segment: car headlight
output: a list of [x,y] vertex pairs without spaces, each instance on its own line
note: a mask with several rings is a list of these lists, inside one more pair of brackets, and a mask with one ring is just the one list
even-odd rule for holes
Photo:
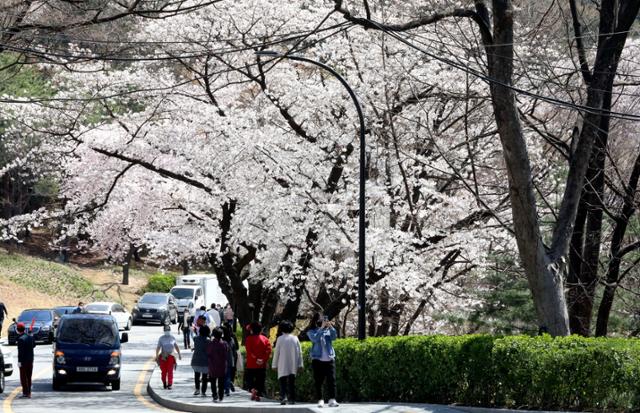
[[66,362],[64,354],[62,351],[56,351],[55,354],[55,359],[56,363],[62,365],[66,364]]
[[109,362],[109,366],[113,366],[118,367],[120,363],[120,353],[119,351],[115,351],[111,353],[111,357]]

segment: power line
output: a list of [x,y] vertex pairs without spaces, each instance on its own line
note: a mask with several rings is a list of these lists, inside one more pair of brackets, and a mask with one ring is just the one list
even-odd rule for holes
[[378,23],[372,20],[366,20],[370,23],[390,36],[412,48],[434,59],[439,61],[482,79],[488,83],[496,84],[514,91],[515,92],[542,100],[560,106],[576,109],[588,113],[601,115],[603,114],[615,118],[633,121],[640,121],[640,116],[626,113],[622,113],[608,110],[598,109],[583,105],[576,104],[558,99],[537,94],[505,83],[482,73],[476,70],[469,68],[449,59],[438,56],[416,45],[400,36],[396,33],[385,28]]

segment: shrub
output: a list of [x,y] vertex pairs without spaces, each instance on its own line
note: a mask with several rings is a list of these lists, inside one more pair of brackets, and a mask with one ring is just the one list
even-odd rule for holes
[[[354,339],[342,339],[336,341],[338,395],[341,400],[348,401],[443,403],[455,403],[480,406],[526,407],[536,409],[636,410],[640,408],[640,340],[572,337],[553,338],[549,336],[535,337],[520,336],[498,337],[483,335],[462,336],[421,336],[370,338],[362,342]],[[313,382],[309,356],[310,343],[303,343],[305,367],[296,380],[299,399],[313,400]],[[268,377],[268,389],[275,394],[278,388],[276,373],[272,371]]]
[[143,292],[168,292],[176,283],[175,276],[171,275],[159,274],[155,274],[149,278],[146,286],[143,290]]

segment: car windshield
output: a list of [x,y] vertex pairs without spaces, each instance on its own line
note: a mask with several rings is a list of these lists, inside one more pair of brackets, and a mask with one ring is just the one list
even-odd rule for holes
[[60,317],[65,314],[71,314],[76,307],[70,306],[61,306],[63,307],[58,307],[54,308],[54,313],[55,311],[56,315]]
[[167,301],[164,295],[145,295],[140,299],[140,303],[153,304],[163,304]]
[[86,312],[107,312],[111,309],[109,305],[101,304],[90,304],[85,307]]
[[23,323],[30,322],[35,319],[37,321],[52,321],[52,316],[50,310],[25,310],[18,316],[18,321]]
[[114,346],[117,338],[117,331],[115,323],[109,320],[105,320],[92,318],[75,319],[64,317],[58,332],[57,342],[78,344]]
[[175,287],[171,289],[171,294],[177,299],[192,299],[194,294],[194,290],[193,289],[185,288],[175,288]]

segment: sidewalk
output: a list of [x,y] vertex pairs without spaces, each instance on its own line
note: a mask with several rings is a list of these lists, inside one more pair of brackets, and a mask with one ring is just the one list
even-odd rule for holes
[[[420,404],[368,403],[342,403],[336,408],[318,408],[315,403],[298,403],[294,405],[281,405],[276,401],[263,399],[259,402],[250,401],[249,393],[243,390],[238,389],[220,403],[213,403],[210,388],[206,397],[193,395],[194,389],[193,372],[189,364],[190,354],[187,353],[174,373],[174,381],[172,390],[165,390],[162,385],[159,368],[157,366],[152,373],[147,388],[148,394],[159,404],[169,409],[197,413],[239,413],[243,412],[254,413],[329,413],[333,412],[374,413],[491,413],[499,412],[503,413],[516,412],[511,410]],[[521,410],[517,413],[526,413]],[[538,411],[534,413],[545,413]]]
[[174,374],[174,381],[172,390],[165,390],[162,385],[159,367],[154,368],[147,387],[148,393],[156,402],[165,407],[174,410],[199,413],[238,413],[242,412],[257,413],[308,413],[313,412],[318,413],[343,412],[366,413],[460,413],[465,410],[445,406],[422,404],[424,405],[401,405],[381,403],[361,404],[342,403],[336,408],[318,408],[315,404],[303,403],[282,406],[278,401],[263,399],[259,402],[250,401],[249,393],[243,390],[238,389],[220,403],[213,404],[211,393],[209,388],[206,397],[193,395],[194,389],[193,373],[186,356],[180,363]]

